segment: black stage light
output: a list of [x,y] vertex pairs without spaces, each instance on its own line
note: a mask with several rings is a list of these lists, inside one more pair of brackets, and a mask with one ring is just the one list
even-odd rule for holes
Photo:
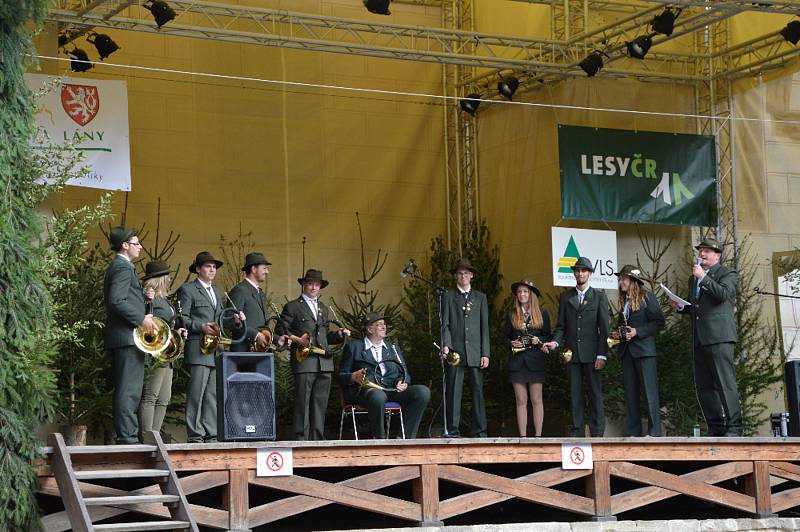
[[92,68],[93,66],[89,59],[88,54],[82,49],[76,47],[71,51],[67,52],[67,54],[71,59],[71,70],[74,72],[85,72]]
[[498,83],[497,87],[500,95],[511,101],[513,96],[517,90],[520,84],[518,79],[514,77],[508,77]]
[[593,77],[603,66],[603,62],[602,53],[596,50],[591,53],[578,64],[584,70],[588,77]]
[[389,6],[391,0],[363,0],[364,5],[368,11],[374,14],[390,15]]
[[671,36],[674,30],[675,21],[680,14],[681,10],[674,11],[668,6],[662,13],[654,17],[651,23],[652,28],[656,33]]
[[645,57],[652,45],[652,37],[649,35],[642,35],[626,43],[628,53],[631,58],[642,59]]
[[148,0],[141,5],[150,11],[158,27],[159,28],[176,17],[176,13],[167,3],[162,0]]
[[87,41],[95,46],[99,55],[102,61],[120,48],[107,34],[99,34],[92,32],[87,37]]
[[800,21],[796,20],[792,20],[780,31],[780,35],[788,42],[796,46],[800,40]]
[[480,95],[476,93],[472,93],[465,98],[461,99],[459,103],[462,110],[463,111],[473,116],[474,116],[480,104]]

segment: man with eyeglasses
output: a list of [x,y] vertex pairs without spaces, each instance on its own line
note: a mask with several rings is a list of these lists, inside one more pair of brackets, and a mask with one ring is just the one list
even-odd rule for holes
[[146,313],[142,289],[133,262],[141,254],[141,246],[136,230],[119,226],[111,229],[109,236],[111,247],[117,254],[107,269],[104,284],[104,301],[106,309],[106,324],[104,332],[105,348],[113,358],[114,391],[113,400],[113,421],[116,434],[115,444],[138,444],[138,433],[139,429],[137,411],[141,398],[144,379],[145,355],[135,347],[133,340],[133,331],[138,325],[148,332],[155,331],[155,324],[151,314]]
[[483,371],[488,368],[490,351],[488,301],[485,294],[471,287],[471,280],[477,271],[467,259],[460,259],[450,272],[455,278],[457,286],[455,290],[449,290],[444,297],[443,327],[444,331],[444,345],[442,351],[442,357],[452,350],[460,354],[460,359],[457,365],[446,367],[447,418],[448,433],[457,438],[460,434],[459,428],[464,375],[465,371],[468,377],[472,402],[471,430],[475,437],[487,437],[487,423],[483,390]]

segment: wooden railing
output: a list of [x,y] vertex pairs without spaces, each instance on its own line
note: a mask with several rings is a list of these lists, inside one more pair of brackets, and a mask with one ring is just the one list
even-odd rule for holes
[[[198,445],[176,444],[166,446],[176,471],[182,474],[181,485],[189,498],[192,515],[199,525],[222,529],[249,529],[333,504],[390,516],[415,524],[436,524],[453,517],[514,498],[569,512],[575,519],[613,519],[616,515],[682,495],[713,503],[764,518],[800,504],[800,460],[800,439],[744,438],[637,438],[567,440],[571,443],[593,444],[593,470],[561,470],[561,439],[486,439],[228,443]],[[258,447],[292,448],[295,474],[287,477],[256,477],[256,451]],[[145,504],[126,508],[93,507],[95,521],[131,511],[161,516],[165,509]],[[491,471],[489,464],[539,464],[540,471],[511,478]],[[191,495],[224,486],[222,509],[191,504]],[[282,493],[283,497],[264,504],[252,506],[247,492],[251,484]],[[330,482],[311,476],[315,468],[345,468],[353,472],[346,480]],[[83,463],[77,454],[75,469],[97,469],[111,463],[120,468],[120,455],[109,455]],[[58,496],[58,490],[45,463],[40,469],[42,494]],[[448,482],[470,489],[465,493],[442,500],[439,488]],[[406,498],[376,493],[382,489],[411,481]],[[64,515],[57,513],[44,518],[49,530],[63,530]],[[91,485],[91,496],[119,495],[122,490]],[[735,478],[742,478],[740,491],[716,485]],[[583,494],[562,485],[584,478]],[[679,474],[669,472],[678,461],[690,471]],[[158,486],[149,486],[129,493],[140,494],[155,492]],[[771,477],[788,481],[779,488],[771,488]],[[629,488],[631,480],[644,487]]]

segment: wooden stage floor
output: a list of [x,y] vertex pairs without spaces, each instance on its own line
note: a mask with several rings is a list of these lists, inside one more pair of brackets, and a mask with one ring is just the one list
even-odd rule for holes
[[[669,504],[671,518],[692,518],[690,507],[696,502],[721,517],[772,516],[800,505],[800,438],[534,438],[463,439],[378,440],[306,442],[263,442],[165,445],[198,525],[214,529],[250,530],[268,524],[278,528],[296,529],[303,516],[334,516],[346,506],[354,517],[352,528],[366,527],[372,516],[386,516],[386,526],[462,523],[467,513],[485,524],[515,521],[491,508],[514,500],[516,506],[561,516],[558,520],[611,520],[635,515],[654,516]],[[70,452],[75,470],[136,469],[153,449],[149,446],[90,446]],[[43,507],[55,507],[45,518],[46,530],[67,530],[69,521],[58,503],[59,490],[50,470],[51,448],[45,448],[46,460],[39,469]],[[84,495],[94,497],[161,493],[158,483],[137,484],[135,479],[115,479],[109,484],[80,482]],[[293,466],[292,476],[257,476],[257,449],[289,450]],[[168,518],[168,509],[155,503],[130,506],[92,506],[92,520],[117,519],[128,512]],[[591,445],[592,470],[562,470],[562,445]],[[332,521],[307,528],[341,528]],[[531,520],[520,514],[519,523]]]

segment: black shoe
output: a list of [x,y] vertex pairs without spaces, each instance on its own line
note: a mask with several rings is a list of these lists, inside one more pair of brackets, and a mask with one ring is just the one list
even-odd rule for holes
[[743,437],[742,431],[733,430],[729,430],[724,433],[723,437]]

